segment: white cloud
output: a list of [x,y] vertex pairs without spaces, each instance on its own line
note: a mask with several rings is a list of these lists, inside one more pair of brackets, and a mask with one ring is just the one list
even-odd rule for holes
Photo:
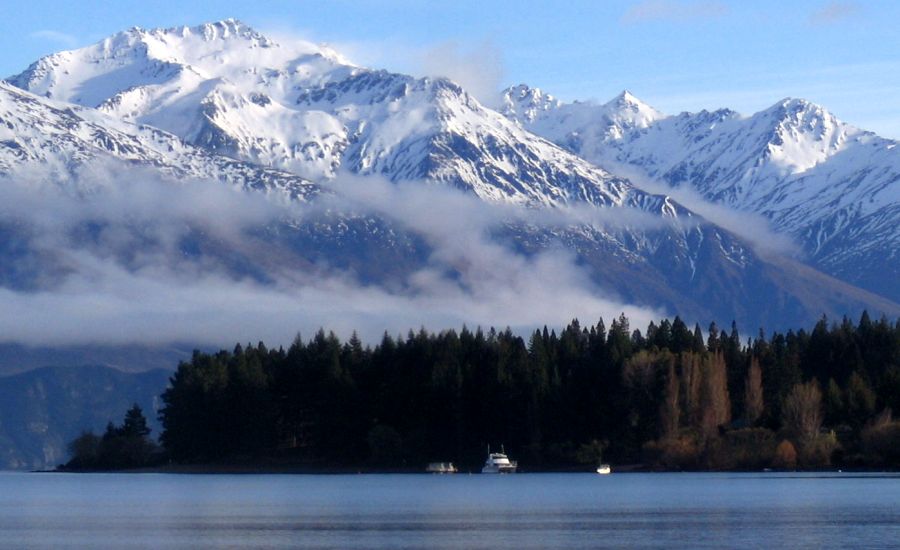
[[764,216],[748,212],[742,212],[725,205],[713,203],[689,187],[674,188],[645,176],[638,169],[622,164],[606,164],[616,173],[626,177],[638,187],[651,193],[668,195],[680,204],[699,215],[709,222],[738,236],[748,243],[759,253],[763,254],[768,252],[796,257],[801,254],[801,249],[797,243],[787,235],[776,233]]
[[[459,84],[483,104],[493,107],[505,82],[505,70],[502,51],[495,42],[488,38],[468,42],[464,45],[455,41],[425,44],[410,42],[396,35],[385,39],[330,42],[319,44],[338,55],[344,62],[372,68],[384,68],[391,71],[418,76],[443,77],[448,78]],[[263,25],[265,34],[283,46],[311,44],[295,37],[299,36],[313,37],[317,34],[309,29],[295,28],[280,22],[269,21]]]
[[[346,336],[354,329],[372,343],[386,330],[396,334],[422,325],[435,330],[468,324],[528,330],[546,324],[561,326],[575,316],[592,322],[601,316],[609,319],[624,311],[638,327],[666,313],[632,306],[596,286],[568,251],[551,248],[526,257],[492,239],[491,234],[506,218],[550,226],[572,224],[567,214],[528,211],[511,207],[495,208],[459,191],[413,183],[395,185],[372,178],[343,178],[334,185],[338,195],[311,206],[273,203],[260,194],[240,192],[213,182],[169,182],[130,172],[128,179],[113,171],[92,171],[93,181],[80,181],[80,193],[56,186],[0,180],[0,220],[25,229],[30,247],[40,254],[42,275],[39,289],[0,288],[0,337],[5,341],[39,345],[94,344],[157,344],[175,342],[220,346],[259,339],[275,345],[289,343],[297,330],[308,335],[323,325]],[[287,221],[301,222],[308,217],[335,210],[381,217],[426,239],[431,255],[395,284],[362,283],[350,272],[300,262],[297,251],[247,230]],[[220,254],[185,255],[179,247],[185,237],[199,232]],[[609,225],[651,223],[639,216],[615,220],[606,215],[573,210],[572,216],[591,223],[595,215]],[[252,276],[232,268],[232,262],[251,261],[265,276]]]
[[502,53],[492,40],[484,40],[479,43],[465,47],[455,42],[446,42],[435,45],[422,52],[418,72],[430,76],[446,77],[458,83],[481,102],[489,105],[496,101],[504,81],[504,71]]
[[30,33],[30,38],[53,42],[68,48],[75,48],[78,44],[78,39],[73,35],[58,31],[45,29],[46,30],[40,30]]

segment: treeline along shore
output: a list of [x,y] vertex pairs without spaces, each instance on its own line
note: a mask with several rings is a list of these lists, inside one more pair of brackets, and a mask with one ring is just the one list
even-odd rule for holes
[[138,410],[129,411],[122,426],[110,425],[103,437],[85,434],[73,443],[71,469],[131,468],[159,464],[181,467],[208,464],[292,464],[310,471],[423,469],[429,461],[452,461],[464,469],[476,469],[485,458],[487,446],[504,447],[525,471],[586,468],[601,461],[661,470],[725,470],[849,468],[897,468],[900,464],[900,421],[893,420],[892,411],[900,411],[900,322],[862,318],[833,323],[824,318],[812,329],[742,338],[736,326],[722,332],[714,323],[704,335],[698,325],[691,329],[678,318],[652,323],[643,331],[632,329],[626,316],[585,327],[575,319],[559,333],[543,328],[523,338],[509,330],[411,331],[405,338],[386,335],[375,347],[364,346],[355,335],[346,342],[322,330],[306,341],[299,336],[288,349],[270,349],[261,342],[211,354],[195,352],[191,360],[180,364],[162,396],[160,447],[150,441]]

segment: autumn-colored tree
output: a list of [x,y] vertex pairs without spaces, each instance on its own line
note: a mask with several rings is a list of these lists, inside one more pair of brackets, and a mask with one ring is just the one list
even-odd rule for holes
[[660,430],[662,439],[670,439],[677,436],[679,428],[680,419],[679,388],[680,384],[675,367],[674,357],[669,357],[666,384],[662,402],[660,406]]
[[[641,337],[621,315],[608,330],[603,322],[588,327],[574,320],[559,332],[546,327],[535,331],[528,342],[508,330],[412,331],[405,337],[386,336],[371,348],[354,336],[346,344],[322,329],[310,341],[297,338],[287,351],[249,344],[214,353],[197,352],[174,373],[162,398],[162,440],[170,460],[193,462],[237,460],[257,456],[349,467],[364,465],[413,468],[436,459],[477,467],[488,443],[502,443],[531,468],[569,467],[599,442],[609,441],[603,457],[613,463],[643,463],[674,468],[759,468],[771,464],[778,441],[788,440],[800,467],[819,467],[836,458],[842,465],[900,466],[900,422],[871,422],[877,410],[900,407],[900,321],[862,319],[857,330],[848,320],[837,326],[820,323],[813,334],[801,329],[741,344],[736,326],[723,336],[713,325],[708,346],[680,320],[654,322]],[[96,446],[114,447],[88,436],[76,444],[88,458]],[[126,431],[140,434],[148,428],[134,410]],[[120,428],[113,425],[107,440],[115,439]],[[803,379],[816,381],[794,389]],[[780,434],[769,430],[783,424]]]
[[703,378],[700,397],[701,409],[701,432],[707,437],[711,437],[717,434],[719,427],[728,424],[731,418],[731,406],[727,381],[727,370],[724,356],[720,351],[707,356],[702,368]]
[[757,357],[752,357],[745,384],[744,407],[745,420],[750,425],[754,425],[762,415],[764,407],[762,377],[761,369]]
[[686,352],[679,355],[679,361],[681,373],[681,393],[683,405],[683,411],[686,418],[686,422],[692,426],[699,426],[701,419],[700,404],[700,400],[702,376],[702,371],[701,367],[702,363],[701,355],[689,352]]
[[774,468],[787,470],[794,469],[797,463],[797,453],[793,444],[787,440],[782,440],[776,448],[772,465]]
[[812,381],[795,385],[785,399],[782,409],[782,419],[784,427],[791,436],[802,446],[813,442],[818,434],[823,421],[822,402],[822,395],[816,382]]

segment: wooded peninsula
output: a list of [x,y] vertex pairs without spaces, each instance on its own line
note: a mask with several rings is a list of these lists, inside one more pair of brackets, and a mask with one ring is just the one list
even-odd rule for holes
[[164,428],[157,445],[150,437],[140,408],[129,410],[121,427],[111,424],[101,437],[87,432],[70,444],[73,459],[65,468],[80,470],[132,468],[164,464],[294,464],[315,472],[346,469],[423,471],[425,463],[450,460],[464,469],[476,470],[484,460],[488,445],[505,448],[526,471],[583,469],[603,462],[663,470],[728,470],[848,468],[897,468],[900,464],[900,422],[891,417],[900,407],[900,321],[872,320],[865,312],[857,323],[845,318],[837,324],[823,318],[814,328],[742,339],[736,326],[723,332],[713,323],[704,334],[698,325],[691,329],[679,318],[651,323],[644,332],[632,329],[626,316],[584,327],[575,319],[559,333],[543,328],[524,338],[508,330],[412,331],[405,337],[384,336],[377,346],[364,346],[356,335],[345,342],[322,329],[307,341],[298,336],[288,349],[270,349],[261,342],[215,353],[194,352],[192,359],[179,365],[162,397],[161,421]]

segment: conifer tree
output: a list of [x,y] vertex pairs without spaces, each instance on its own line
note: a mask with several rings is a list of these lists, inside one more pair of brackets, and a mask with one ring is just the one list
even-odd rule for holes
[[147,424],[147,421],[143,414],[142,410],[138,404],[134,404],[125,414],[123,425],[120,431],[123,436],[130,437],[145,437],[150,435],[151,431]]

